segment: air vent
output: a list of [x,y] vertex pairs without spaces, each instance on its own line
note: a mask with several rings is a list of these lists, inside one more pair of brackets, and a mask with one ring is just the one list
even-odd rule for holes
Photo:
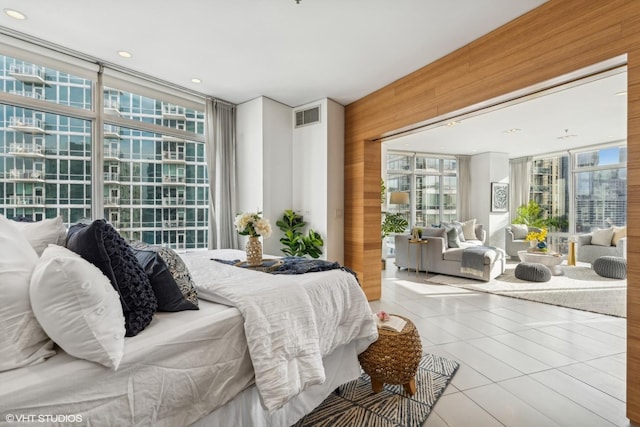
[[316,106],[305,110],[300,110],[295,112],[296,123],[295,126],[299,127],[321,122],[320,121],[320,106]]

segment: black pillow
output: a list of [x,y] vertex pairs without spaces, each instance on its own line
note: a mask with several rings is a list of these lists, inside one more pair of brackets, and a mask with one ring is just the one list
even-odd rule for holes
[[126,242],[109,223],[102,219],[93,222],[89,225],[83,224],[74,224],[69,230],[66,246],[100,269],[110,280],[115,289],[119,293],[125,319],[126,336],[135,336],[149,324],[157,307],[157,299],[145,271],[139,263],[133,251]]
[[157,252],[165,263],[169,271],[179,288],[185,300],[198,307],[198,296],[195,284],[186,265],[179,255],[173,250],[167,247],[152,245],[136,240],[127,241],[133,249],[147,250]]
[[138,249],[132,246],[132,248],[139,263],[144,269],[149,279],[155,295],[158,301],[158,311],[174,312],[186,310],[198,310],[198,307],[185,299],[179,287],[160,254],[152,250],[146,250]]

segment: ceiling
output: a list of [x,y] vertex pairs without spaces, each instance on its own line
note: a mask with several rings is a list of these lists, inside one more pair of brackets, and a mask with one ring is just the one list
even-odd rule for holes
[[[18,21],[0,13],[0,30],[19,33],[68,48],[106,63],[118,65],[197,92],[235,103],[241,103],[260,96],[266,96],[293,108],[325,97],[346,105],[440,58],[542,4],[546,0],[298,0],[240,0],[114,0],[106,1],[42,0],[3,0],[2,8],[20,10],[28,19]],[[133,56],[127,59],[116,54],[123,49]],[[202,79],[200,84],[191,83],[192,78]]]
[[[546,0],[400,0],[261,0],[190,0],[176,1],[140,0],[84,1],[62,0],[3,0],[2,8],[19,10],[28,18],[18,21],[0,12],[0,32],[64,47],[84,56],[165,81],[192,91],[238,104],[263,95],[294,108],[326,97],[347,105],[404,76],[440,58],[542,4]],[[455,126],[430,126],[429,130],[386,142],[391,149],[454,154],[475,154],[489,151],[508,152],[511,158],[626,139],[626,97],[613,95],[626,89],[626,74],[622,73],[552,94],[466,117]],[[120,50],[131,52],[131,59],[117,55]],[[578,136],[558,140],[565,133]],[[201,84],[192,83],[191,78],[200,78]],[[521,129],[512,133],[504,133],[510,129]]]
[[387,149],[440,154],[456,154],[471,155],[487,152],[505,152],[512,158],[532,156],[621,141],[626,141],[627,119],[627,79],[626,66],[584,80],[557,87],[474,113],[462,118],[450,118],[409,135],[387,140],[386,145]]

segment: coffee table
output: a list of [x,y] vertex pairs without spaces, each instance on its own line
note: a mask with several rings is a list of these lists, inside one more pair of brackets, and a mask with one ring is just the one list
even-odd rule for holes
[[558,253],[547,252],[529,251],[523,250],[525,251],[518,251],[518,256],[522,262],[538,263],[547,266],[551,271],[552,275],[558,276],[564,274],[559,265],[562,263],[563,259],[562,255]]

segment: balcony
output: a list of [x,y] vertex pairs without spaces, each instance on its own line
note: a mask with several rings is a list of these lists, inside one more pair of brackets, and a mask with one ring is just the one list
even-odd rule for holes
[[170,206],[181,206],[185,205],[185,197],[180,196],[180,197],[173,196],[175,197],[167,196],[163,196],[162,201],[163,205]]
[[44,206],[44,196],[19,196],[13,195],[8,197],[9,205],[18,206],[33,206],[40,207]]
[[164,104],[162,107],[162,118],[170,120],[186,120],[186,108],[168,104]]
[[9,172],[8,179],[13,181],[32,182],[44,182],[44,171],[40,170],[11,169]]
[[22,142],[24,143],[10,143],[9,150],[8,154],[13,156],[20,157],[35,157],[40,158],[44,157],[44,149],[43,145],[34,142],[30,143]]
[[185,157],[184,152],[179,152],[163,151],[162,155],[163,161],[171,163],[185,163]]
[[45,125],[42,119],[31,117],[16,117],[14,116],[9,118],[9,128],[13,130],[22,132],[31,133],[45,133]]
[[8,75],[20,81],[27,83],[36,83],[45,84],[45,77],[44,68],[35,65],[27,64],[11,64]]
[[104,101],[104,110],[105,114],[114,115],[120,116],[120,110],[119,101],[115,99],[105,98]]
[[164,175],[163,178],[163,183],[167,184],[171,184],[184,185],[186,181],[184,176]]
[[120,156],[119,147],[105,146],[104,149],[104,158],[105,160],[118,161],[120,160]]
[[105,197],[104,203],[105,207],[115,207],[120,205],[120,197],[115,197],[111,196],[109,197]]
[[163,227],[166,228],[184,228],[185,226],[185,221],[180,219],[173,219],[171,220],[164,220],[163,223]]
[[111,125],[104,125],[104,133],[103,131],[104,138],[111,139],[120,139],[121,137],[120,132],[119,134],[120,129],[119,126]]
[[13,90],[9,92],[9,93],[20,96],[40,100],[44,100],[45,98],[44,93],[43,93],[39,91],[32,90],[32,91],[23,90],[19,91]]
[[117,172],[104,172],[104,179],[105,183],[119,183],[119,173]]
[[168,135],[162,135],[162,139],[163,141],[172,142],[184,142],[187,141],[183,138],[176,137]]

